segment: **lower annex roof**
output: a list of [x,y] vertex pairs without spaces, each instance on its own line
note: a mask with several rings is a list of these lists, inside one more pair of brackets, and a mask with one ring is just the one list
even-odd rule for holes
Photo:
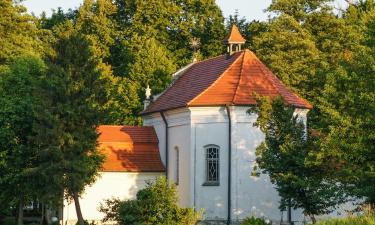
[[149,127],[145,126],[141,127],[135,126],[117,126],[103,125],[98,127],[99,137],[98,141],[99,143],[99,148],[106,157],[105,161],[103,165],[102,171],[107,172],[164,172],[165,169],[160,158],[157,136],[153,127]]

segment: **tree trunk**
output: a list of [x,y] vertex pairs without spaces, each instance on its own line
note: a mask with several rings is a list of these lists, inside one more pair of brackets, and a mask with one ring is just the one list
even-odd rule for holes
[[288,200],[287,216],[287,221],[289,225],[290,225],[294,224],[292,222],[292,212],[291,203],[291,199]]
[[84,225],[84,220],[82,214],[80,205],[79,201],[79,197],[77,193],[73,193],[73,197],[75,205],[76,212],[77,216],[78,222],[79,225]]
[[310,218],[313,224],[316,224],[316,219],[314,215],[310,215]]
[[41,216],[40,225],[44,225],[44,218],[45,216],[44,205],[45,204],[41,203]]
[[23,225],[23,215],[24,201],[23,196],[22,196],[19,201],[18,212],[18,214],[17,225]]

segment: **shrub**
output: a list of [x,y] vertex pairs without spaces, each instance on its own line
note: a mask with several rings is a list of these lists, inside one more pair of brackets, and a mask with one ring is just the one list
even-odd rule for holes
[[332,219],[318,222],[316,225],[375,225],[375,216],[355,216],[357,217],[352,216],[354,217],[350,217],[339,219]]
[[120,225],[163,225],[167,224],[172,225],[194,225],[200,217],[200,213],[196,213],[193,208],[179,208],[177,204],[177,193],[174,185],[169,185],[165,177],[161,177],[156,180],[156,182],[147,184],[146,188],[138,192],[135,200],[122,201],[118,199],[114,199],[106,200],[105,204],[100,206],[100,211],[106,214],[103,222],[111,221],[115,221]]
[[15,218],[5,218],[3,221],[4,225],[16,225],[17,223]]
[[252,217],[248,217],[250,218],[247,218],[243,221],[241,225],[268,225],[271,223],[264,221],[266,220],[258,218]]

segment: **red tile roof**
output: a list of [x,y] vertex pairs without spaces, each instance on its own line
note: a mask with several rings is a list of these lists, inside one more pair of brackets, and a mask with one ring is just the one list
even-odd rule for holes
[[268,96],[272,98],[276,96],[282,96],[286,103],[297,107],[311,109],[312,107],[308,102],[291,91],[258,59],[254,53],[249,50],[246,50],[236,53],[229,58],[226,55],[210,59],[194,64],[188,69],[158,98],[147,107],[147,109],[141,113],[146,114],[168,110],[182,107],[197,106],[238,105],[252,105],[256,104],[254,93],[264,96]]
[[244,39],[240,32],[237,26],[235,25],[233,25],[231,29],[231,30],[230,34],[226,37],[225,42],[228,43],[245,43],[246,41],[245,37]]
[[100,134],[98,141],[100,150],[105,154],[106,159],[103,165],[103,171],[108,172],[114,171],[119,172],[164,172],[165,170],[160,158],[158,143],[158,139],[153,127],[149,127],[145,126],[141,127],[129,126],[109,126],[103,125],[98,127],[98,131]]

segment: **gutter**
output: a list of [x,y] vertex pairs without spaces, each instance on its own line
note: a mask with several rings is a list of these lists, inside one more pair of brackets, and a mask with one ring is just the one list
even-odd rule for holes
[[168,167],[169,163],[169,134],[168,123],[166,119],[165,115],[163,111],[160,112],[162,118],[165,125],[165,138],[166,148],[165,146],[166,154],[166,172],[165,170],[166,176],[167,181],[168,179],[168,171],[169,165]]
[[231,151],[232,153],[231,146],[232,139],[231,128],[232,124],[230,111],[229,106],[230,105],[226,105],[226,109],[228,117],[228,205],[227,212],[228,216],[227,221],[227,225],[230,225],[231,223]]

